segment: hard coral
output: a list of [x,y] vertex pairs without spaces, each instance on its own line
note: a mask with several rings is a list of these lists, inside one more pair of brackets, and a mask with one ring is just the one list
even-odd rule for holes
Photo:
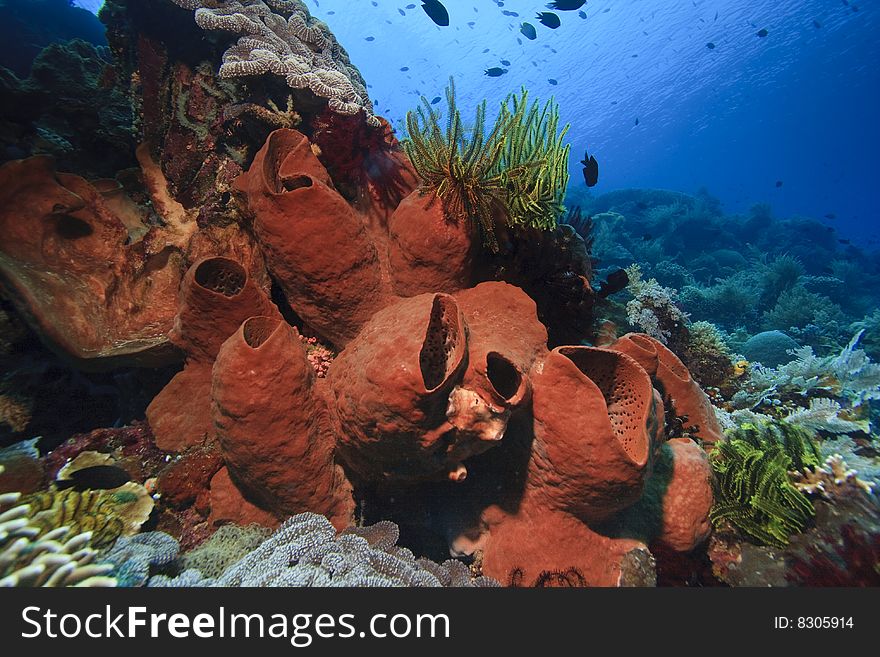
[[113,569],[112,564],[98,563],[98,551],[89,546],[93,536],[91,531],[76,533],[68,526],[59,526],[48,531],[31,520],[32,510],[28,504],[20,503],[20,495],[16,493],[0,495],[0,587],[23,586],[116,586],[116,579],[107,576]]
[[332,111],[350,115],[363,110],[369,123],[377,124],[363,78],[350,61],[348,55],[323,22],[311,16],[305,4],[299,0],[280,2],[276,0],[236,0],[218,3],[212,0],[173,0],[178,6],[195,11],[195,21],[203,30],[216,30],[239,35],[239,40],[224,53],[220,73],[221,77],[253,76],[269,73],[283,77],[292,89],[310,89],[316,96],[326,98]]

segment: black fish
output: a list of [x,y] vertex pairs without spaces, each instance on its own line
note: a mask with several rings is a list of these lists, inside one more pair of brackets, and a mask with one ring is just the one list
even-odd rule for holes
[[783,181],[781,180],[777,180],[775,184],[776,188],[781,188],[783,185]]
[[822,25],[818,20],[813,20],[813,24],[814,28],[819,29],[823,26]]
[[712,42],[708,42],[706,45],[706,47],[710,49],[714,49],[716,47],[714,43]]
[[824,215],[824,217],[830,220],[832,220],[836,219],[836,215],[833,213],[828,213]]
[[400,71],[405,72],[409,70],[409,67],[405,66],[399,69]]
[[414,4],[409,4],[404,8],[408,9],[412,9],[416,7],[416,5]]
[[439,26],[449,26],[449,14],[445,7],[437,0],[422,0],[423,4],[422,7],[426,14]]
[[76,471],[70,474],[69,481],[72,483],[68,485],[78,490],[91,489],[101,489],[103,490],[117,488],[132,480],[132,478],[125,470],[120,467],[111,465],[101,465],[84,468]]
[[638,116],[635,120],[634,125],[637,126],[639,125],[639,120]]
[[488,53],[490,49],[488,48],[487,48],[482,51],[483,54]]
[[375,0],[373,0],[371,4],[375,7],[378,7],[378,2]]
[[503,69],[498,67],[493,67],[485,71],[485,75],[492,77],[499,77],[507,73],[507,69]]
[[767,36],[768,34],[768,30],[766,29],[761,29],[755,34],[759,37],[762,38]]
[[560,18],[555,14],[551,12],[542,12],[537,14],[536,19],[541,23],[551,29],[557,29],[561,24]]
[[505,59],[501,59],[501,64],[505,66],[509,66],[511,62]]
[[369,42],[376,40],[375,39],[375,37],[371,36],[369,36],[364,39]]
[[625,270],[620,269],[610,273],[606,280],[601,282],[597,293],[601,298],[605,298],[626,288],[629,283],[628,275]]
[[583,173],[586,186],[591,187],[597,184],[599,172],[598,163],[594,156],[589,156],[585,151],[585,158],[581,162],[584,166]]
[[406,16],[406,14],[403,10],[403,9],[398,8],[398,12],[403,16]]
[[503,10],[502,13],[504,15],[514,17],[519,17],[519,14],[516,12],[507,10]]
[[839,243],[847,245],[851,243],[849,239],[838,239],[838,241]]
[[556,85],[558,84],[557,80],[553,79],[548,79],[548,82],[552,85]]
[[579,9],[585,4],[586,0],[555,0],[547,4],[547,8],[566,11]]
[[527,38],[531,40],[536,39],[537,33],[535,27],[529,23],[526,22],[521,24],[520,32]]
[[431,100],[431,105],[436,104],[440,102],[441,101],[441,97],[437,96]]
[[468,26],[472,28],[475,25],[475,21],[469,21],[467,24]]
[[581,19],[586,19],[587,17],[586,13],[583,11],[579,11],[578,14]]

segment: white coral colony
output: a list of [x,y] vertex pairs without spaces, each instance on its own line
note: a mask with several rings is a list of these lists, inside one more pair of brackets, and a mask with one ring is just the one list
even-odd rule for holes
[[195,21],[203,30],[219,30],[240,35],[239,40],[225,52],[219,73],[224,79],[270,73],[283,77],[292,89],[310,89],[316,95],[327,99],[330,109],[341,114],[353,115],[363,110],[370,125],[379,126],[363,78],[350,61],[348,55],[323,22],[311,16],[304,3],[299,0],[172,0],[176,5],[195,11]]

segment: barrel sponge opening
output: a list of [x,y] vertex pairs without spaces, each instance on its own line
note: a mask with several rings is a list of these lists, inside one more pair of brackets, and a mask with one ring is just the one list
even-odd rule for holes
[[227,258],[218,257],[205,260],[198,267],[195,273],[195,282],[204,288],[227,297],[233,297],[240,293],[246,283],[247,275],[243,267],[237,262]]
[[649,437],[646,428],[646,419],[653,404],[653,391],[650,379],[634,360],[622,354],[609,350],[585,347],[563,348],[559,351],[571,360],[600,390],[605,400],[613,433],[630,459],[639,465],[647,462],[650,445]]
[[250,318],[243,323],[243,336],[247,345],[254,349],[256,349],[266,342],[279,326],[280,320],[270,317],[261,316]]
[[655,345],[648,336],[642,335],[635,333],[625,336],[636,346],[650,354],[656,354],[657,350]]
[[458,307],[453,298],[445,295],[435,295],[433,302],[429,321],[419,358],[422,379],[426,390],[431,391],[442,385],[458,364],[459,347],[464,339],[458,319]]
[[673,352],[667,348],[663,349],[657,349],[660,363],[664,365],[675,377],[682,381],[689,381],[691,377],[689,370]]
[[490,352],[487,356],[487,377],[497,393],[503,398],[508,401],[514,398],[519,392],[523,382],[523,376],[512,362],[503,356],[495,352]]

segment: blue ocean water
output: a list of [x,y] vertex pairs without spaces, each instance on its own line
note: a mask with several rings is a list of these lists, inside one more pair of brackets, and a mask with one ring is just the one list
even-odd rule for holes
[[[754,203],[770,203],[777,216],[803,215],[831,221],[840,233],[871,246],[880,241],[880,208],[873,190],[880,139],[880,39],[880,9],[874,4],[835,0],[685,0],[594,0],[578,11],[558,12],[563,24],[553,31],[534,20],[546,4],[529,0],[446,0],[451,25],[440,28],[416,4],[399,0],[307,0],[310,11],[328,23],[366,79],[378,111],[403,132],[405,113],[416,105],[420,96],[442,96],[449,75],[454,76],[462,110],[476,106],[485,97],[492,108],[523,85],[537,98],[557,97],[563,120],[570,122],[572,186],[583,184],[578,161],[585,149],[596,155],[602,168],[597,193],[628,187],[660,187],[692,192],[703,186],[721,200],[727,213],[745,212]],[[523,20],[535,25],[538,37],[531,42],[518,31]],[[508,71],[497,78],[483,72],[494,66]],[[77,0],[77,4],[95,10],[99,0]]]

